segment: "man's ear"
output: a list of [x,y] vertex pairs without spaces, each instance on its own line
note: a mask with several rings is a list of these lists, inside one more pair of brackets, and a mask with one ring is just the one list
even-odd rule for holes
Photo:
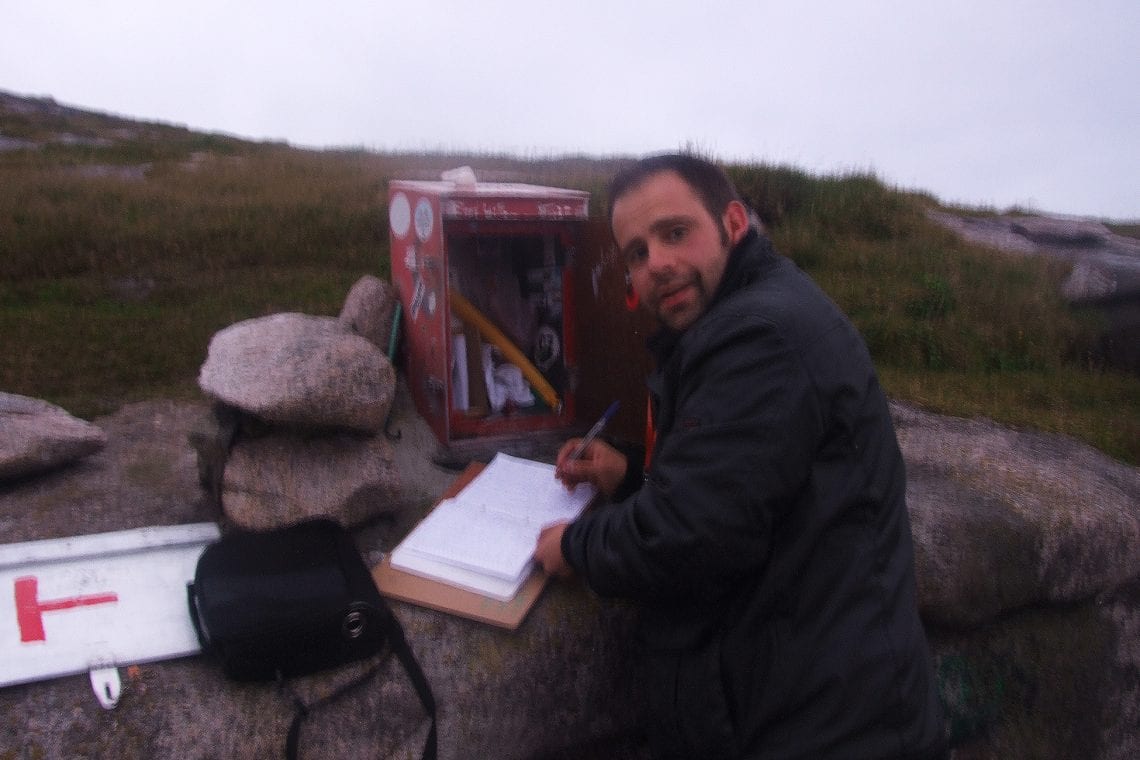
[[740,241],[748,231],[750,224],[748,211],[740,201],[733,200],[729,203],[722,215],[722,224],[729,237],[730,244],[734,245]]

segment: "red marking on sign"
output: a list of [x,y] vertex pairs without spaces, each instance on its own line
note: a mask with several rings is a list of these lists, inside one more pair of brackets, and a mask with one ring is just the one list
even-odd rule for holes
[[114,593],[108,593],[40,601],[38,597],[38,579],[33,576],[19,578],[15,580],[15,600],[18,624],[22,642],[46,641],[46,636],[43,625],[42,614],[46,612],[52,612],[102,604],[117,603],[119,597]]

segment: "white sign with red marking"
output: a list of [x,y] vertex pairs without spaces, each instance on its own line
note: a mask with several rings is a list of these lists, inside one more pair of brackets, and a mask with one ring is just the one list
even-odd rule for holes
[[213,522],[188,525],[157,527],[0,546],[0,687],[116,666],[191,655],[201,650],[189,615],[186,586],[192,580],[199,555],[221,534]]

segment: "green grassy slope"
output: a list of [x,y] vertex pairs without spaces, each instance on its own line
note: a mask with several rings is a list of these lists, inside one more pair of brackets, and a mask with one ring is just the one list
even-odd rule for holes
[[[236,320],[281,311],[336,314],[351,283],[364,274],[389,274],[385,188],[393,177],[434,177],[443,169],[470,163],[486,178],[589,189],[597,214],[604,205],[605,181],[622,159],[581,157],[521,158],[495,155],[381,154],[362,151],[309,151],[91,114],[0,94],[0,136],[41,146],[0,151],[0,329],[6,349],[0,357],[0,390],[45,398],[85,417],[109,411],[126,401],[157,397],[197,398],[196,377],[211,334]],[[852,317],[867,339],[889,394],[938,412],[991,419],[1076,436],[1129,463],[1140,463],[1140,378],[1105,370],[1092,351],[1101,327],[1095,314],[1074,312],[1056,295],[1067,268],[1055,261],[1010,256],[964,243],[926,220],[924,210],[938,203],[926,194],[899,192],[867,174],[816,176],[781,165],[733,165],[729,173],[767,222],[777,247],[807,270]]]

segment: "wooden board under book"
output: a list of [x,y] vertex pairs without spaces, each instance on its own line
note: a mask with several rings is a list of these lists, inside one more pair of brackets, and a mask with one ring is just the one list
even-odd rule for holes
[[[547,575],[539,569],[534,570],[513,599],[500,601],[441,582],[429,579],[392,567],[389,554],[373,570],[373,576],[381,593],[386,596],[447,613],[512,630],[517,628],[538,599],[548,579]],[[453,498],[480,473],[484,465],[476,462],[469,465],[446,490],[442,499]]]

